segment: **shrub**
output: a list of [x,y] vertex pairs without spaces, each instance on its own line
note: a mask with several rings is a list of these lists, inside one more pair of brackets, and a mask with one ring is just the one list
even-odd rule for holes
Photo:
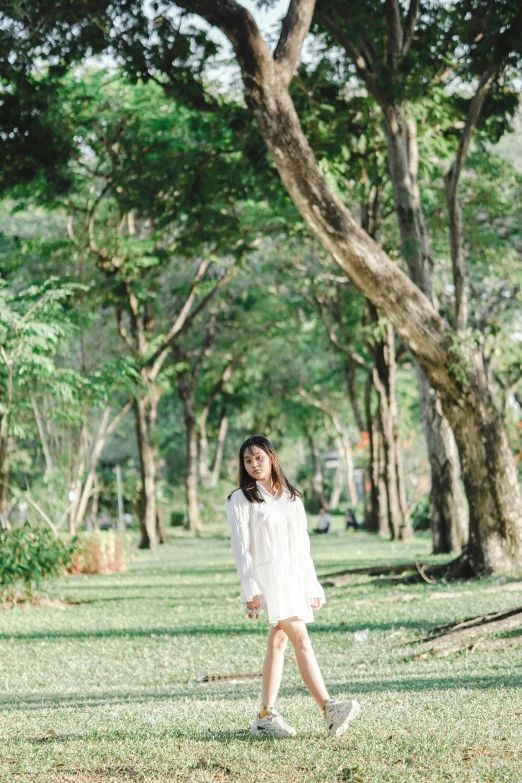
[[128,539],[114,531],[101,532],[79,534],[76,549],[72,557],[68,570],[72,574],[94,574],[98,573],[105,574],[126,571],[129,549]]
[[76,547],[76,539],[65,540],[57,537],[48,528],[33,527],[27,523],[20,527],[9,531],[4,529],[0,529],[0,595],[3,600],[11,600],[24,599],[33,595],[39,590],[46,579],[58,576],[70,566]]
[[412,526],[414,531],[430,530],[430,499],[429,495],[425,495],[414,505],[411,515]]
[[170,518],[170,522],[171,526],[175,526],[176,527],[184,525],[185,517],[185,512],[175,511],[175,510],[171,512]]

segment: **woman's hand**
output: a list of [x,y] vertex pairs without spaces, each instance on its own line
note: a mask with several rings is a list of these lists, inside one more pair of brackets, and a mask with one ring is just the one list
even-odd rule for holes
[[256,595],[252,600],[247,602],[246,605],[248,612],[249,619],[253,619],[254,615],[258,620],[261,607],[260,595]]
[[310,604],[313,611],[315,611],[321,608],[323,598],[312,598]]

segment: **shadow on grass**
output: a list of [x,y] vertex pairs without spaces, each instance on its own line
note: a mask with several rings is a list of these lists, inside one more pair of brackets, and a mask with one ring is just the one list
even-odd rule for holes
[[[192,637],[205,636],[264,636],[269,630],[268,622],[258,626],[252,623],[247,626],[208,625],[199,627],[193,627],[187,626],[175,628],[121,629],[113,629],[86,631],[38,631],[27,633],[0,633],[0,641],[25,641],[32,642],[42,640],[50,641],[65,640],[85,641],[93,639],[123,639],[170,637],[174,638],[182,636]],[[402,620],[400,621],[375,623],[364,621],[364,627],[374,632],[382,632],[402,628],[413,629],[422,634],[431,627],[433,623],[421,623],[415,620]],[[361,629],[361,620],[352,623],[338,624],[325,624],[315,623],[314,636],[319,633],[346,635],[346,642],[351,645],[354,641],[349,635]]]
[[[194,681],[192,687],[162,691],[138,691],[123,693],[105,693],[83,696],[77,694],[63,697],[42,695],[25,697],[3,696],[0,705],[0,712],[8,712],[16,709],[27,711],[62,709],[81,709],[105,706],[151,704],[151,711],[158,702],[172,702],[172,709],[175,713],[178,699],[187,699],[195,702],[242,701],[250,694],[252,683],[244,683],[245,687],[225,688],[221,685],[199,685]],[[480,691],[501,689],[516,690],[522,686],[522,676],[504,675],[473,677],[439,677],[435,674],[431,677],[413,677],[376,681],[357,682],[352,685],[344,683],[329,683],[329,688],[333,696],[359,696],[363,695],[419,693],[425,691]],[[134,726],[132,731],[108,731],[103,740],[114,740],[146,734],[156,734],[151,730],[141,730]],[[279,696],[283,699],[305,694],[303,685],[283,684]],[[221,733],[208,729],[201,733],[203,737],[210,735],[214,737]],[[36,738],[32,740],[16,737],[13,742],[42,742]],[[46,743],[64,741],[64,736],[50,738]],[[175,732],[184,737],[194,736],[194,732]],[[69,739],[77,739],[85,735],[70,735]],[[198,711],[204,709],[199,704]]]

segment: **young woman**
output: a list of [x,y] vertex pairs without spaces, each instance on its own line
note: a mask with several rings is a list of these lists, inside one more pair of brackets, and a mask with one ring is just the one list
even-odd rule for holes
[[264,436],[253,436],[244,442],[239,451],[239,488],[230,494],[225,506],[231,531],[231,542],[241,583],[240,600],[246,603],[245,611],[249,617],[258,619],[261,609],[267,614],[270,625],[262,677],[262,704],[249,732],[292,737],[297,731],[286,723],[274,707],[282,677],[285,650],[288,638],[293,645],[299,670],[305,686],[320,707],[328,731],[331,736],[338,736],[348,729],[348,723],[358,715],[360,707],[357,701],[331,700],[325,685],[309,639],[306,623],[313,622],[313,611],[318,610],[325,601],[324,591],[318,582],[310,551],[306,517],[301,494],[288,482],[281,469],[275,450]]

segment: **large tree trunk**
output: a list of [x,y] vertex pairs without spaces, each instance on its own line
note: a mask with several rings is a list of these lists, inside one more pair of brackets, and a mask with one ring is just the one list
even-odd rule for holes
[[[430,491],[430,524],[432,535],[434,554],[454,552],[459,554],[466,545],[468,537],[468,525],[461,491],[453,495],[453,488],[460,479],[460,474],[456,444],[447,418],[442,415],[441,402],[433,394],[422,371],[418,367],[419,381],[424,428],[428,444],[428,453],[431,470],[431,481],[435,475],[439,489],[435,492]],[[437,419],[436,424],[432,420],[432,416]],[[439,491],[442,486],[445,491]]]
[[226,407],[224,406],[221,412],[220,421],[214,457],[209,483],[209,487],[216,487],[219,479],[223,457],[225,440],[227,434],[229,421]]
[[135,416],[137,440],[140,464],[141,483],[139,501],[139,512],[141,537],[139,547],[155,549],[158,542],[156,512],[156,484],[157,462],[157,447],[155,439],[155,427],[157,414],[158,398],[155,388],[150,388],[147,397],[135,397],[133,401]]
[[241,48],[239,35],[227,30],[236,47],[243,74],[246,100],[270,151],[281,178],[299,211],[315,235],[355,285],[393,324],[418,361],[441,400],[443,410],[449,420],[458,443],[464,482],[470,506],[470,536],[469,561],[474,573],[509,571],[522,560],[522,501],[518,487],[516,469],[503,427],[490,395],[483,370],[469,349],[445,323],[419,288],[414,285],[362,229],[327,184],[320,171],[302,130],[285,82],[264,42],[251,28],[250,18],[241,31],[249,41],[248,50]]
[[213,25],[219,26],[231,41],[241,68],[246,102],[266,143],[278,172],[296,207],[313,233],[363,295],[389,319],[418,362],[440,400],[455,436],[459,450],[463,478],[470,507],[470,536],[467,561],[473,573],[509,572],[522,563],[522,500],[518,485],[516,467],[501,420],[491,398],[482,365],[470,347],[444,321],[424,294],[365,232],[325,181],[303,132],[287,88],[299,63],[302,45],[311,23],[314,7],[314,0],[292,0],[283,24],[280,39],[272,56],[250,12],[230,0],[176,0],[177,5],[200,15]]
[[[407,121],[402,107],[391,106],[384,110],[390,170],[394,196],[395,207],[401,239],[402,253],[407,263],[411,278],[433,303],[434,299],[432,276],[432,262],[428,235],[422,210],[417,175],[418,146],[415,125],[412,120]],[[430,513],[434,552],[460,552],[467,539],[467,521],[464,501],[460,487],[458,459],[453,434],[437,397],[433,393],[424,372],[417,366],[417,372],[423,421],[431,471]]]
[[[384,327],[384,333],[374,349],[374,386],[378,395],[379,405],[380,432],[382,439],[382,458],[384,462],[384,476],[386,491],[389,526],[394,540],[410,539],[412,535],[412,528],[407,514],[402,459],[402,452],[395,392],[395,359],[394,332],[392,326],[388,320]],[[373,317],[377,320],[377,313],[373,310]]]

